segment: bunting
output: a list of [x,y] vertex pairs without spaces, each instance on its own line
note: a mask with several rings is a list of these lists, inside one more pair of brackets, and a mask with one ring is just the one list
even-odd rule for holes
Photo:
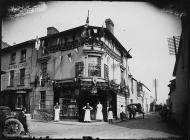
[[86,38],[89,37],[90,33],[90,31],[88,31],[89,21],[89,9],[88,11],[88,15],[86,21],[86,25],[85,23],[84,29],[81,35],[82,38]]
[[72,61],[71,58],[71,53],[69,53],[68,56],[69,61],[71,62]]
[[79,53],[79,48],[78,47],[74,49],[76,53]]
[[58,56],[60,57],[60,61],[62,64],[63,58],[63,56],[62,55]]
[[38,39],[38,35],[36,38],[35,47],[38,51],[40,46],[41,43],[39,37]]
[[86,20],[86,24],[88,27],[89,23],[89,9],[88,11],[88,15]]
[[42,74],[41,74],[39,79],[40,85],[41,87],[42,85]]

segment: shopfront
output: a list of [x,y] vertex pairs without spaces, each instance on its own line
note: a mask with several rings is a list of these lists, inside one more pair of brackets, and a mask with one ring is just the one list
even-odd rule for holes
[[11,110],[15,110],[13,109],[18,108],[26,107],[26,110],[29,111],[29,98],[28,94],[29,96],[29,91],[27,90],[6,90],[2,92],[1,93],[1,97],[0,95],[1,100],[1,104],[0,105],[7,106],[11,108]]
[[116,93],[109,89],[108,84],[103,82],[99,83],[98,82],[96,86],[95,87],[91,81],[80,81],[80,82],[77,86],[74,82],[72,83],[64,83],[60,84],[61,82],[59,84],[53,85],[55,86],[54,91],[54,104],[58,101],[61,107],[60,116],[61,119],[71,118],[74,119],[79,119],[79,121],[83,121],[85,111],[82,109],[88,102],[93,109],[91,112],[91,119],[95,121],[96,111],[96,107],[99,101],[100,101],[103,107],[103,111],[102,109],[104,121],[107,121],[107,110],[110,105],[112,106],[113,110],[114,116],[117,116],[117,104]]

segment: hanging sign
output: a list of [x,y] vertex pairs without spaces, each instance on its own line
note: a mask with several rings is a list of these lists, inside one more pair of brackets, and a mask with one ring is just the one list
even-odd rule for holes
[[96,94],[97,92],[97,87],[93,86],[90,92],[93,94]]

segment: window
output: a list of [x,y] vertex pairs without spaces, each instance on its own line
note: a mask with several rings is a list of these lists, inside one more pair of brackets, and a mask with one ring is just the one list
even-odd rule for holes
[[88,75],[91,76],[96,76],[100,77],[101,75],[101,58],[96,56],[88,56]]
[[108,65],[104,64],[104,78],[108,80],[109,78],[109,72]]
[[22,50],[21,53],[21,62],[25,62],[26,60],[26,50]]
[[11,71],[10,72],[10,86],[14,86],[14,70],[13,70]]
[[20,85],[24,85],[25,75],[25,69],[20,69]]
[[125,81],[124,76],[124,71],[121,70],[121,83],[123,87],[124,83],[124,79]]
[[10,63],[11,64],[15,64],[16,62],[15,63],[16,57],[16,52],[15,52],[11,54]]
[[131,85],[132,93],[133,95],[134,89],[133,85],[134,87],[133,78],[132,81]]
[[84,63],[82,62],[76,62],[75,65],[75,73],[76,77],[79,77],[83,76]]
[[47,72],[47,62],[43,62],[41,65],[42,77],[43,80],[46,76]]
[[46,96],[46,91],[41,91],[40,94],[41,92],[40,104],[40,108],[45,108]]

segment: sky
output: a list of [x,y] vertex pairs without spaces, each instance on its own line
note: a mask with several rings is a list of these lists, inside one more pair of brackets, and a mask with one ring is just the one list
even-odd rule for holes
[[158,103],[163,103],[168,97],[169,89],[167,86],[169,81],[173,79],[172,75],[175,62],[175,56],[169,55],[167,38],[174,36],[181,36],[181,22],[180,18],[172,14],[157,8],[148,3],[142,2],[103,2],[99,1],[79,2],[54,1],[54,2],[49,1],[48,3],[41,2],[33,11],[21,16],[7,20],[3,20],[2,35],[2,40],[13,46],[13,42],[18,43],[37,38],[35,36],[41,37],[47,35],[47,27],[54,27],[60,31],[60,32],[68,29],[77,27],[85,24],[89,9],[89,24],[93,26],[105,26],[105,19],[110,18],[114,24],[114,35],[127,50],[131,49],[130,53],[133,57],[128,61],[130,72],[134,78],[142,82],[151,90],[153,97],[154,97],[155,92],[153,81],[156,78],[158,82],[157,90],[158,96]]

